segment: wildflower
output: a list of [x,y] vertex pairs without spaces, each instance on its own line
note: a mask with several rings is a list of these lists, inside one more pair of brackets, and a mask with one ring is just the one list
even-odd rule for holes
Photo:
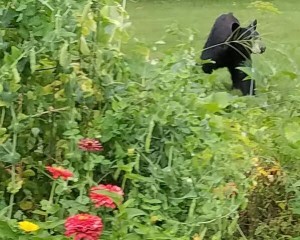
[[127,155],[129,156],[133,156],[135,152],[135,149],[134,148],[131,148],[127,149]]
[[103,225],[102,220],[100,217],[88,214],[78,214],[67,218],[65,222],[65,230],[66,228],[65,235],[68,237],[73,236],[75,240],[87,239],[88,240],[98,240],[101,234],[103,229]]
[[[114,209],[115,207],[116,209],[116,205],[111,197],[105,195],[100,193],[97,193],[97,191],[102,190],[104,190],[120,196],[121,199],[124,194],[123,190],[119,187],[114,185],[109,185],[111,184],[106,185],[100,184],[100,185],[93,187],[90,190],[90,198],[97,208],[98,207],[103,206]],[[120,200],[120,204],[121,202],[123,200]]]
[[72,177],[73,177],[73,173],[70,171],[61,167],[55,167],[47,166],[46,169],[51,173],[53,178],[56,179],[60,177],[65,180],[67,180]]
[[33,232],[38,230],[41,228],[36,224],[32,223],[28,221],[22,221],[20,222],[19,223],[19,228],[24,231],[27,232]]
[[86,151],[102,151],[103,149],[103,147],[99,141],[95,139],[91,139],[87,138],[85,139],[81,139],[78,144],[78,147],[83,150]]

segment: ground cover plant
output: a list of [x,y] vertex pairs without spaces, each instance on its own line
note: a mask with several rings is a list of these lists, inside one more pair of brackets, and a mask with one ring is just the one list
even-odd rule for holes
[[[0,125],[0,239],[57,239],[118,239],[122,240],[167,239],[197,240],[208,239],[299,239],[300,190],[299,167],[300,140],[299,103],[299,70],[295,44],[284,44],[282,35],[278,45],[269,37],[268,53],[260,60],[255,58],[255,77],[258,87],[257,97],[241,97],[226,86],[226,75],[221,71],[208,76],[203,73],[197,64],[200,48],[196,48],[200,31],[172,24],[165,29],[165,37],[144,42],[134,35],[128,13],[145,2],[87,1],[37,1],[31,0],[17,1],[5,0],[0,3],[0,104],[1,110]],[[223,6],[237,8],[249,7],[263,18],[280,20],[288,9],[275,3],[253,2],[234,3],[225,1]],[[214,12],[220,1],[202,6]],[[270,21],[267,26],[275,33],[277,25]],[[198,1],[191,1],[192,6],[197,6]],[[132,18],[133,25],[138,26]]]

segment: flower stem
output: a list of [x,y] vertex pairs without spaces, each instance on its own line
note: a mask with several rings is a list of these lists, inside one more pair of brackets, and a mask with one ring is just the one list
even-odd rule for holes
[[122,181],[121,188],[124,189],[125,189],[125,186],[127,178],[125,176]]
[[86,172],[86,179],[89,187],[91,187],[93,184],[93,179],[92,181],[93,175],[93,171],[89,170]]
[[[51,190],[48,202],[50,204],[48,205],[52,205],[53,204],[53,200],[56,186],[56,181],[53,181]],[[48,215],[47,211],[46,213],[45,217],[45,221],[47,221]]]
[[0,127],[2,127],[4,122],[5,115],[6,111],[5,113],[5,108],[2,108],[1,115],[0,123]]
[[84,182],[80,188],[80,192],[79,197],[80,202],[82,202],[83,198],[84,188],[85,190],[85,185]]
[[[11,219],[12,217],[13,208],[14,202],[14,195],[16,194],[12,193],[11,193],[10,197],[9,206],[8,218]],[[13,184],[14,186],[15,184],[15,175],[16,171],[14,163],[12,166],[11,175],[11,181]]]
[[52,186],[49,198],[49,203],[52,204],[53,202],[54,195],[56,186],[56,181],[54,181],[52,185]]
[[[124,19],[124,12],[126,8],[127,1],[125,0],[122,1],[122,6],[121,21],[121,26],[123,29]],[[121,38],[118,42],[118,48],[119,52],[121,49],[122,42]]]
[[[10,197],[9,205],[9,209],[8,216],[10,220],[12,217],[14,201],[14,199],[16,188],[16,165],[14,164],[12,164],[11,177],[11,183],[13,187],[12,190]],[[11,154],[14,157],[16,155],[17,137],[17,131],[15,127],[15,126],[17,123],[17,119],[13,103],[10,107],[11,114],[12,118],[13,131],[13,138]],[[1,123],[3,120],[5,111],[2,110]]]

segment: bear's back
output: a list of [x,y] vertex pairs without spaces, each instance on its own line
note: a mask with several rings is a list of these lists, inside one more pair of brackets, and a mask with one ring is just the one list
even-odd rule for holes
[[201,55],[201,59],[205,60],[206,59],[214,59],[219,56],[224,54],[224,53],[228,48],[229,47],[225,44],[221,44],[224,43],[231,36],[232,32],[232,24],[234,23],[238,23],[239,25],[239,21],[234,17],[232,13],[226,13],[228,14],[223,14],[218,17],[215,21],[204,47],[204,50]]

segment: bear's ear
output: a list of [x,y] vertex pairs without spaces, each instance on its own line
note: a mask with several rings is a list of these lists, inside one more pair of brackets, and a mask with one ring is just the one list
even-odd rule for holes
[[250,26],[252,28],[254,29],[252,30],[256,30],[257,22],[257,20],[255,19]]
[[235,23],[232,24],[232,32],[237,32],[237,29],[241,26],[239,24],[235,22]]

